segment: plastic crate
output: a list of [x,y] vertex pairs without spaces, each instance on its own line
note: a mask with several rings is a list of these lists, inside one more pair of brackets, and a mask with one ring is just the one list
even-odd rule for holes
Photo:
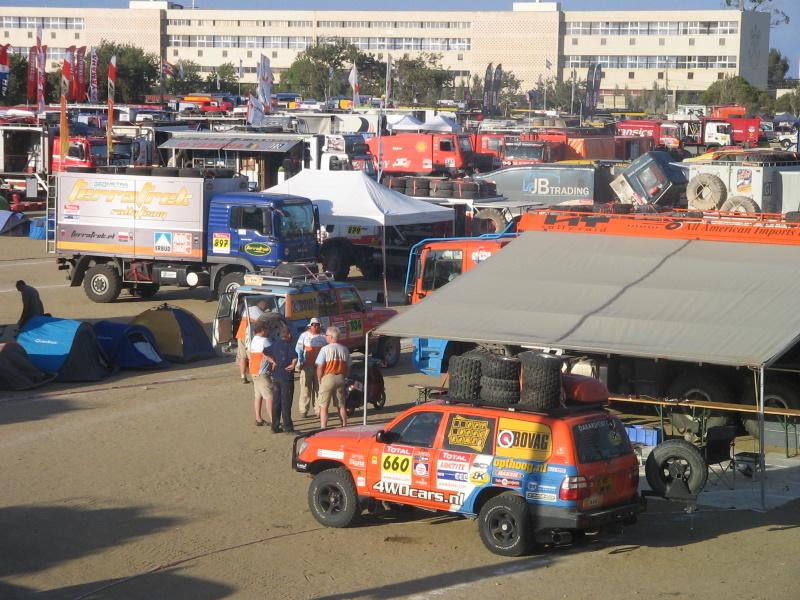
[[44,240],[46,236],[46,217],[39,217],[41,218],[36,218],[31,221],[28,237],[31,239]]
[[662,429],[639,425],[624,426],[631,443],[640,444],[647,446],[657,446],[663,439],[663,433]]

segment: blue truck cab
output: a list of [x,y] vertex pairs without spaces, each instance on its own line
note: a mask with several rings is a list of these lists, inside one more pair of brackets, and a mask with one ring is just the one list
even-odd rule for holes
[[[208,263],[241,265],[245,272],[255,272],[266,271],[286,262],[314,262],[318,253],[317,238],[319,219],[317,210],[308,199],[284,194],[240,192],[215,195],[209,204],[209,209],[206,245]],[[244,274],[240,272],[240,277],[231,277],[231,283],[219,287],[221,292],[229,291],[243,282]]]

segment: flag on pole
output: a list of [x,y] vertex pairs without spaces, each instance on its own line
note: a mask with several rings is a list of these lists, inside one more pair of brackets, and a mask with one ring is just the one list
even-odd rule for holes
[[548,59],[546,57],[546,68],[547,70],[551,70],[552,68],[552,62]]
[[108,69],[108,99],[113,101],[115,94],[115,87],[117,75],[116,61],[116,57],[115,55],[110,58]]
[[221,84],[220,76],[217,70],[215,70],[216,87],[217,91],[220,91],[220,82]]
[[60,95],[68,100],[72,99],[71,94],[73,90],[73,69],[75,46],[70,46],[67,49],[62,66],[61,81],[61,88]]
[[257,69],[258,82],[257,93],[257,98],[263,106],[265,114],[271,112],[271,89],[274,82],[274,76],[271,69],[269,58],[262,54]]
[[114,105],[115,87],[117,75],[116,62],[116,57],[115,55],[110,58],[108,69],[108,113],[106,129],[107,155],[107,164],[111,165],[111,158],[113,150],[113,134],[114,112]]
[[82,45],[77,51],[75,56],[73,77],[74,87],[73,99],[77,102],[81,102],[85,101],[87,96],[86,87],[86,62],[85,58],[86,52],[86,47]]
[[165,60],[162,60],[162,64],[161,69],[162,74],[169,77],[175,78],[175,68],[172,64]]
[[387,107],[389,105],[392,92],[392,70],[393,66],[392,59],[391,55],[387,55],[386,72],[385,90],[384,107]]
[[47,47],[42,45],[42,28],[37,26],[36,33],[37,63],[37,108],[39,114],[43,113],[45,108],[45,102],[44,98],[46,77],[45,66]]
[[98,58],[96,50],[93,47],[90,53],[89,80],[89,101],[94,103],[98,102]]
[[348,77],[348,81],[352,88],[353,92],[353,108],[357,108],[359,101],[360,87],[358,83],[358,74],[355,63],[353,66]]
[[253,126],[258,126],[262,124],[265,114],[265,106],[258,97],[254,96],[252,92],[248,93],[247,114],[247,124]]
[[69,146],[69,129],[67,117],[67,99],[64,93],[62,93],[60,99],[59,133],[59,145],[61,166],[61,170],[65,170]]
[[27,82],[27,87],[26,100],[30,105],[36,101],[36,92],[38,76],[38,52],[37,47],[34,45],[29,48],[28,59]]
[[239,63],[238,78],[241,81],[244,77],[244,72],[243,61],[240,57]]
[[4,97],[7,95],[9,74],[10,70],[10,61],[8,53],[9,44],[0,45],[0,97]]
[[178,69],[179,79],[183,80],[184,78],[184,65],[182,62],[178,65]]

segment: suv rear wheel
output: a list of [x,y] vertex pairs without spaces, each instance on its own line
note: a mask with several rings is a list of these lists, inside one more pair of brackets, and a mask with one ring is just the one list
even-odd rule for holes
[[336,468],[323,471],[315,476],[309,488],[308,495],[309,507],[315,519],[321,524],[329,527],[340,528],[349,526],[358,515],[358,499],[355,486],[351,474],[344,468]]
[[531,546],[532,535],[530,518],[526,501],[521,497],[512,493],[503,493],[487,501],[481,509],[478,519],[480,536],[483,543],[493,553],[505,556],[519,556],[527,552]]

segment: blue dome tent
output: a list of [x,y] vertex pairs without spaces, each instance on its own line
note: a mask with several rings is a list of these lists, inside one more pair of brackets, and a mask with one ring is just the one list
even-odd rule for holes
[[141,325],[133,325],[111,321],[100,321],[92,325],[98,340],[112,363],[116,366],[123,369],[157,369],[167,367],[169,363],[162,357],[157,348],[157,344],[152,332],[148,328]]

